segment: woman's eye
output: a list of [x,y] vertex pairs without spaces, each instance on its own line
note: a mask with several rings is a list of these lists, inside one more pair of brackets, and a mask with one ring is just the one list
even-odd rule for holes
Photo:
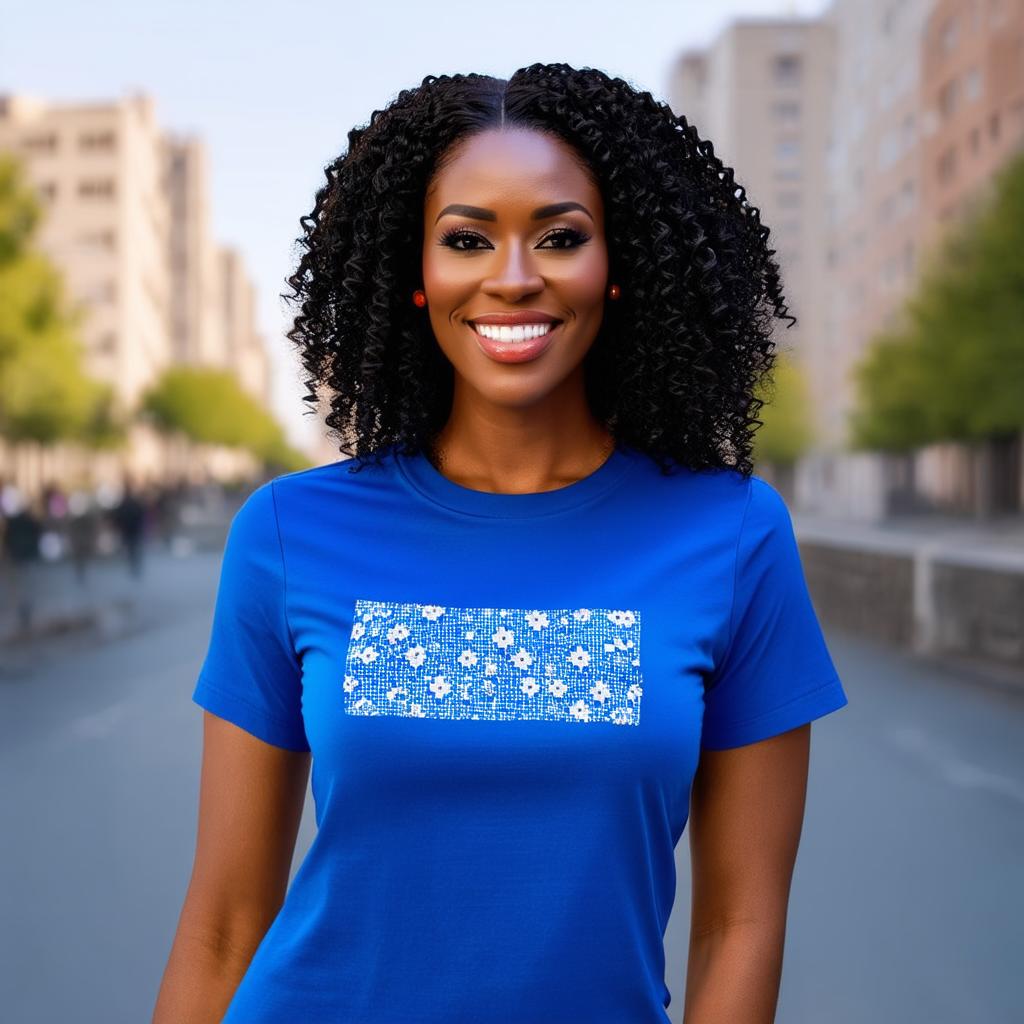
[[[577,247],[589,240],[589,236],[575,229],[565,228],[555,230],[549,234],[538,244],[538,248],[549,248],[557,250],[563,250]],[[481,236],[464,230],[457,230],[445,234],[441,240],[441,244],[461,252],[467,252],[478,251],[482,246],[476,243],[490,244]]]
[[454,249],[457,251],[476,251],[476,246],[468,247],[463,247],[457,244],[458,242],[465,241],[474,243],[484,241],[481,237],[472,233],[464,231],[453,231],[444,235],[441,241],[443,245]]
[[559,249],[574,248],[582,244],[588,240],[588,236],[574,229],[565,228],[567,229],[559,229],[546,236],[542,243],[554,240],[571,244],[561,244],[552,246],[552,248]]

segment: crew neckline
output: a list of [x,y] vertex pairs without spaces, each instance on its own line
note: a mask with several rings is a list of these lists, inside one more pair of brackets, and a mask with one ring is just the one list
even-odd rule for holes
[[618,442],[607,459],[591,473],[563,487],[541,492],[501,493],[477,490],[457,484],[439,471],[422,452],[412,455],[401,454],[397,445],[392,447],[392,458],[408,483],[424,498],[447,509],[469,515],[499,518],[526,518],[552,514],[575,508],[610,490],[624,479],[630,469],[634,468],[645,455]]

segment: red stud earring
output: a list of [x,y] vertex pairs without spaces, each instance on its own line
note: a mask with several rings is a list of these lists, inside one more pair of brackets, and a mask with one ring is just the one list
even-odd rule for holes
[[415,305],[421,308],[425,306],[427,301],[424,291],[418,289],[413,292],[413,301]]
[[616,284],[612,284],[609,289],[609,298],[614,300],[619,298],[621,293],[619,286]]

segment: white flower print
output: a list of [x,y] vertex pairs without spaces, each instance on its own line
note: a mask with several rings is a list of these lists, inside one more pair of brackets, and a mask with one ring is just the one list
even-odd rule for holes
[[578,700],[569,707],[569,712],[577,721],[589,721],[590,717],[590,708],[584,700]]
[[528,667],[533,663],[533,659],[529,652],[522,648],[518,652],[511,657],[512,662],[517,668],[524,669]]
[[393,644],[397,641],[406,639],[409,635],[410,630],[406,625],[399,623],[389,629],[386,634],[389,643]]
[[451,685],[445,679],[444,675],[437,675],[431,683],[429,688],[434,694],[437,699],[441,699],[447,695],[451,690]]
[[640,657],[640,612],[620,608],[446,607],[438,605],[358,599],[352,611],[342,690],[344,712],[359,715],[390,715],[432,720],[521,721],[638,725],[643,690]]
[[514,641],[514,637],[512,632],[504,627],[499,627],[494,633],[491,638],[494,643],[499,647],[504,648],[510,646]]
[[585,667],[589,664],[590,656],[588,652],[581,646],[577,645],[576,651],[571,652],[566,659],[573,663],[576,667],[581,668]]

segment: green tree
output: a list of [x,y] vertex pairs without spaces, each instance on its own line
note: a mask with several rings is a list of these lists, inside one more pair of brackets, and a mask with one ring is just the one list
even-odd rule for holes
[[287,443],[282,428],[268,411],[242,388],[233,374],[228,371],[197,367],[177,366],[166,370],[143,398],[142,409],[161,430],[180,432],[197,443],[215,444],[247,450],[267,465],[286,470],[304,468],[309,462]]
[[68,307],[61,276],[46,257],[32,248],[33,237],[42,217],[41,205],[25,182],[22,167],[13,157],[0,153],[0,433],[10,440],[50,443],[66,439],[91,438],[89,427],[105,415],[104,410],[109,404],[109,391],[86,375],[78,333],[83,312]]
[[792,466],[813,443],[814,435],[812,423],[810,394],[803,371],[785,351],[781,351],[777,357],[771,381],[765,380],[755,394],[766,403],[758,414],[763,424],[754,435],[753,454],[755,461],[766,461],[779,467]]
[[854,447],[902,450],[937,441],[976,441],[1011,436],[1024,429],[1024,157],[1023,151],[1004,166],[994,179],[986,200],[941,243],[926,263],[918,287],[904,306],[899,326],[877,338],[854,374],[859,401],[851,424]]

